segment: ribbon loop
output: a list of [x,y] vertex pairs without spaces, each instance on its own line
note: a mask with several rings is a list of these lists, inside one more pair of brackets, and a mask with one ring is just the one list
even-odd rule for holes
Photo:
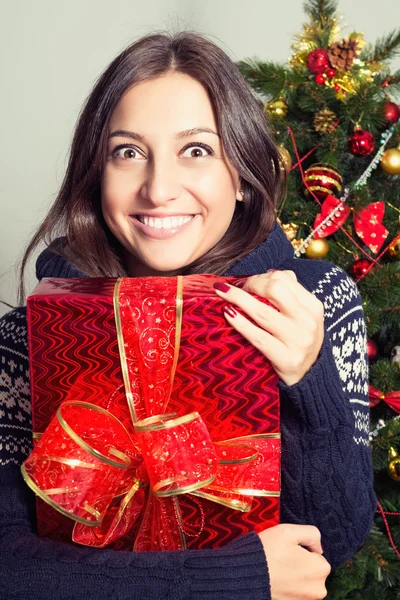
[[199,414],[195,412],[175,419],[164,419],[160,417],[153,417],[135,424],[136,434],[149,475],[152,488],[156,496],[163,497],[189,493],[211,483],[215,479],[218,460],[216,452],[208,431]]
[[24,464],[23,472],[26,482],[40,497],[54,508],[77,522],[74,528],[73,540],[81,544],[102,547],[122,536],[133,527],[143,508],[145,496],[146,477],[139,477],[144,465],[154,494],[162,498],[190,493],[207,498],[215,502],[243,512],[250,511],[252,496],[279,495],[279,459],[280,443],[279,434],[268,434],[251,436],[213,443],[206,426],[197,412],[176,418],[166,415],[155,416],[135,423],[135,432],[132,437],[118,419],[107,411],[89,403],[68,401],[61,405],[56,415]]
[[400,390],[390,392],[386,394],[370,385],[369,388],[369,402],[371,408],[375,407],[381,401],[385,401],[392,410],[400,414]]
[[[384,216],[385,205],[384,202],[372,203],[358,211],[354,211],[354,227],[357,234],[375,255],[379,251],[389,233],[382,223]],[[321,224],[323,220],[330,216],[329,221],[315,235],[316,239],[327,237],[335,232],[344,225],[351,212],[350,208],[338,199],[331,195],[327,195],[321,207],[321,211],[316,217],[314,224],[315,229]]]

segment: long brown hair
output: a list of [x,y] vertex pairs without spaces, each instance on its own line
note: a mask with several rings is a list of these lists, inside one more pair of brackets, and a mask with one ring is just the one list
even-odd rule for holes
[[[19,298],[21,304],[24,299],[24,272],[28,258],[40,242],[44,241],[88,276],[113,277],[127,275],[122,256],[122,247],[108,229],[101,211],[101,181],[107,154],[108,125],[113,111],[124,92],[135,84],[173,71],[185,73],[200,82],[207,91],[215,113],[218,128],[227,157],[238,172],[246,202],[238,202],[231,224],[222,239],[210,250],[183,270],[183,274],[196,273],[213,273],[219,275],[263,241],[268,234],[274,221],[274,208],[281,193],[282,185],[280,157],[272,140],[269,126],[264,116],[262,102],[256,97],[232,60],[216,45],[201,35],[191,32],[181,32],[174,35],[165,33],[149,35],[132,44],[116,58],[99,78],[81,112],[73,138],[67,170],[58,196],[27,247],[21,263]],[[66,242],[61,244],[55,241],[60,236],[66,236]]]

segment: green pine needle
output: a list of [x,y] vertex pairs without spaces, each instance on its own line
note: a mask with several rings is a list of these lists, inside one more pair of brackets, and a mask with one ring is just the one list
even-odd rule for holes
[[319,23],[324,26],[328,20],[333,18],[336,13],[338,8],[338,4],[337,0],[308,0],[303,4],[303,8],[305,12],[311,19],[311,20]]
[[362,53],[361,58],[367,62],[379,62],[389,60],[394,58],[400,54],[400,30],[395,30],[378,39],[373,48],[366,48],[364,52]]

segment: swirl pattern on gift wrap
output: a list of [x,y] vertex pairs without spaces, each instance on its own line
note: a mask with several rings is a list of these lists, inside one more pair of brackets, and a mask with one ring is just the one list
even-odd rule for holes
[[[277,377],[268,361],[254,348],[244,342],[242,337],[231,329],[224,318],[222,309],[224,301],[207,292],[216,278],[210,275],[210,283],[204,284],[204,276],[185,277],[184,284],[183,320],[186,326],[182,329],[179,362],[168,410],[178,410],[183,404],[189,412],[196,411],[200,413],[214,440],[223,440],[235,437],[268,432],[279,432],[279,395],[277,387]],[[254,498],[251,511],[246,513],[225,508],[207,500],[202,500],[207,524],[199,539],[186,540],[189,548],[221,547],[236,537],[252,529],[261,530],[264,523],[278,518],[277,509],[279,498]],[[190,522],[194,529],[198,528],[200,516],[198,509],[188,496],[178,498],[186,528]],[[202,302],[195,301],[200,295],[204,296]],[[260,372],[264,372],[265,377],[260,379]]]
[[174,361],[176,321],[176,279],[171,287],[171,281],[167,278],[157,280],[157,287],[153,278],[144,278],[140,279],[125,279],[121,280],[119,292],[119,305],[123,334],[126,360],[131,388],[138,391],[133,398],[137,420],[163,413],[167,402],[170,390],[171,366]]

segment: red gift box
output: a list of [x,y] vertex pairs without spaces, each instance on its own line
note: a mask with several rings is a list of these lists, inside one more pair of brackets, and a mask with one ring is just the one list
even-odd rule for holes
[[[44,279],[27,300],[33,427],[35,448],[22,467],[24,478],[37,495],[38,535],[58,540],[116,549],[155,550],[221,547],[247,531],[259,531],[279,523],[280,467],[280,434],[278,378],[268,360],[229,325],[223,315],[224,300],[217,296],[212,283],[221,279],[207,274],[170,278],[74,279]],[[242,281],[235,278],[224,278],[230,285]]]

